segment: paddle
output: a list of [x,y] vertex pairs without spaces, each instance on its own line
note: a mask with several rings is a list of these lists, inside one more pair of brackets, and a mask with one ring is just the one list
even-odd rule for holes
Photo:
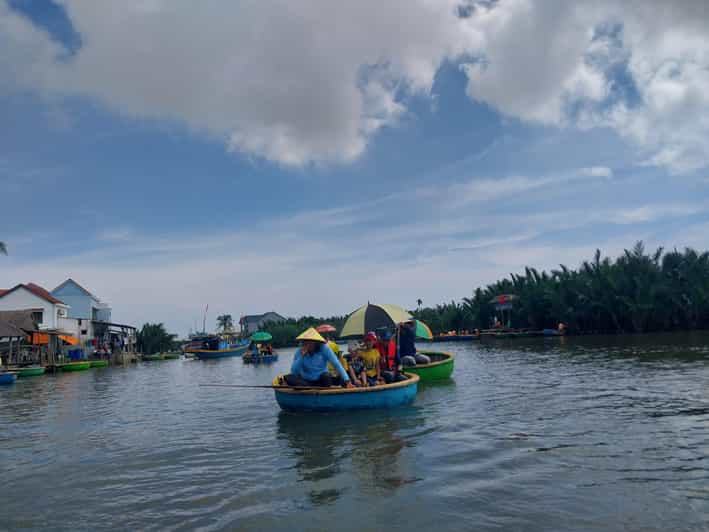
[[199,386],[206,387],[225,387],[236,388],[259,389],[281,389],[304,390],[325,390],[332,389],[332,387],[319,387],[299,386],[277,385],[250,385],[228,384],[212,384],[204,383]]

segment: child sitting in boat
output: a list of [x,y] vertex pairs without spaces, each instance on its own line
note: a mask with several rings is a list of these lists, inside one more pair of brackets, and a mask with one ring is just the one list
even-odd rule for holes
[[350,358],[348,369],[351,381],[357,386],[361,386],[365,387],[368,385],[365,365],[363,359],[359,356],[358,352],[354,352]]
[[378,340],[375,332],[368,332],[364,338],[364,347],[356,352],[357,355],[363,362],[366,374],[366,379],[367,385],[372,386],[385,383],[381,376],[380,355],[377,345]]

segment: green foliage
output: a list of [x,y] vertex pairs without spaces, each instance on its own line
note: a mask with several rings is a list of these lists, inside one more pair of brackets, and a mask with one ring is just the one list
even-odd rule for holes
[[[276,347],[281,347],[292,346],[296,344],[295,338],[306,329],[310,327],[316,327],[324,323],[332,325],[339,331],[343,327],[346,317],[316,318],[312,316],[305,316],[297,319],[290,318],[283,322],[279,323],[274,323],[270,322],[263,325],[260,330],[267,331],[272,334],[273,338],[272,344]],[[336,338],[338,333],[333,333],[331,337]]]
[[627,250],[615,260],[605,257],[597,250],[592,260],[583,262],[576,271],[562,265],[549,273],[526,267],[523,274],[513,274],[484,288],[477,288],[470,298],[464,298],[460,304],[455,302],[416,310],[413,314],[427,323],[436,335],[446,331],[489,327],[495,313],[490,300],[501,294],[514,294],[518,296],[511,314],[512,326],[523,328],[555,328],[560,321],[566,323],[572,331],[583,333],[605,333],[644,332],[709,328],[709,252],[699,253],[691,248],[667,253],[661,248],[650,254],[645,251],[642,242],[638,242],[632,250]]
[[222,331],[224,333],[231,332],[233,329],[233,317],[229,314],[225,314],[217,317],[217,329]]
[[145,323],[137,333],[137,341],[138,349],[144,354],[153,354],[162,352],[178,350],[180,344],[177,340],[177,335],[167,333],[162,323],[153,324],[149,323]]
[[[665,253],[661,247],[649,255],[641,242],[614,260],[603,256],[598,249],[592,259],[585,261],[575,271],[563,265],[549,272],[526,267],[523,273],[511,275],[485,287],[476,288],[471,297],[421,309],[421,300],[416,300],[419,307],[410,313],[429,325],[435,335],[446,332],[489,328],[495,316],[494,305],[489,302],[501,294],[514,294],[518,296],[511,312],[511,326],[522,328],[556,328],[559,322],[565,322],[572,333],[611,333],[685,330],[709,327],[709,252],[699,253],[691,248]],[[308,316],[275,324],[266,324],[262,329],[272,333],[275,346],[293,345],[296,336],[309,327],[328,322],[340,330],[346,317],[316,318]]]

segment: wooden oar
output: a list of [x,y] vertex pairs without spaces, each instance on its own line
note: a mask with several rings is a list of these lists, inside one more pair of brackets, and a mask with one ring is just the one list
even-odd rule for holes
[[212,384],[204,383],[199,386],[206,387],[223,387],[236,388],[259,389],[280,389],[303,390],[324,390],[331,389],[331,387],[319,387],[297,386],[280,385],[276,386],[272,385],[250,385],[228,384]]

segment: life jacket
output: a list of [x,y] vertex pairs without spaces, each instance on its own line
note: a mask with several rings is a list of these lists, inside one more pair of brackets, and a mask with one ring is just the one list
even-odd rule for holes
[[380,361],[382,369],[393,370],[395,367],[396,347],[393,339],[384,342],[380,341],[376,344],[381,356]]

